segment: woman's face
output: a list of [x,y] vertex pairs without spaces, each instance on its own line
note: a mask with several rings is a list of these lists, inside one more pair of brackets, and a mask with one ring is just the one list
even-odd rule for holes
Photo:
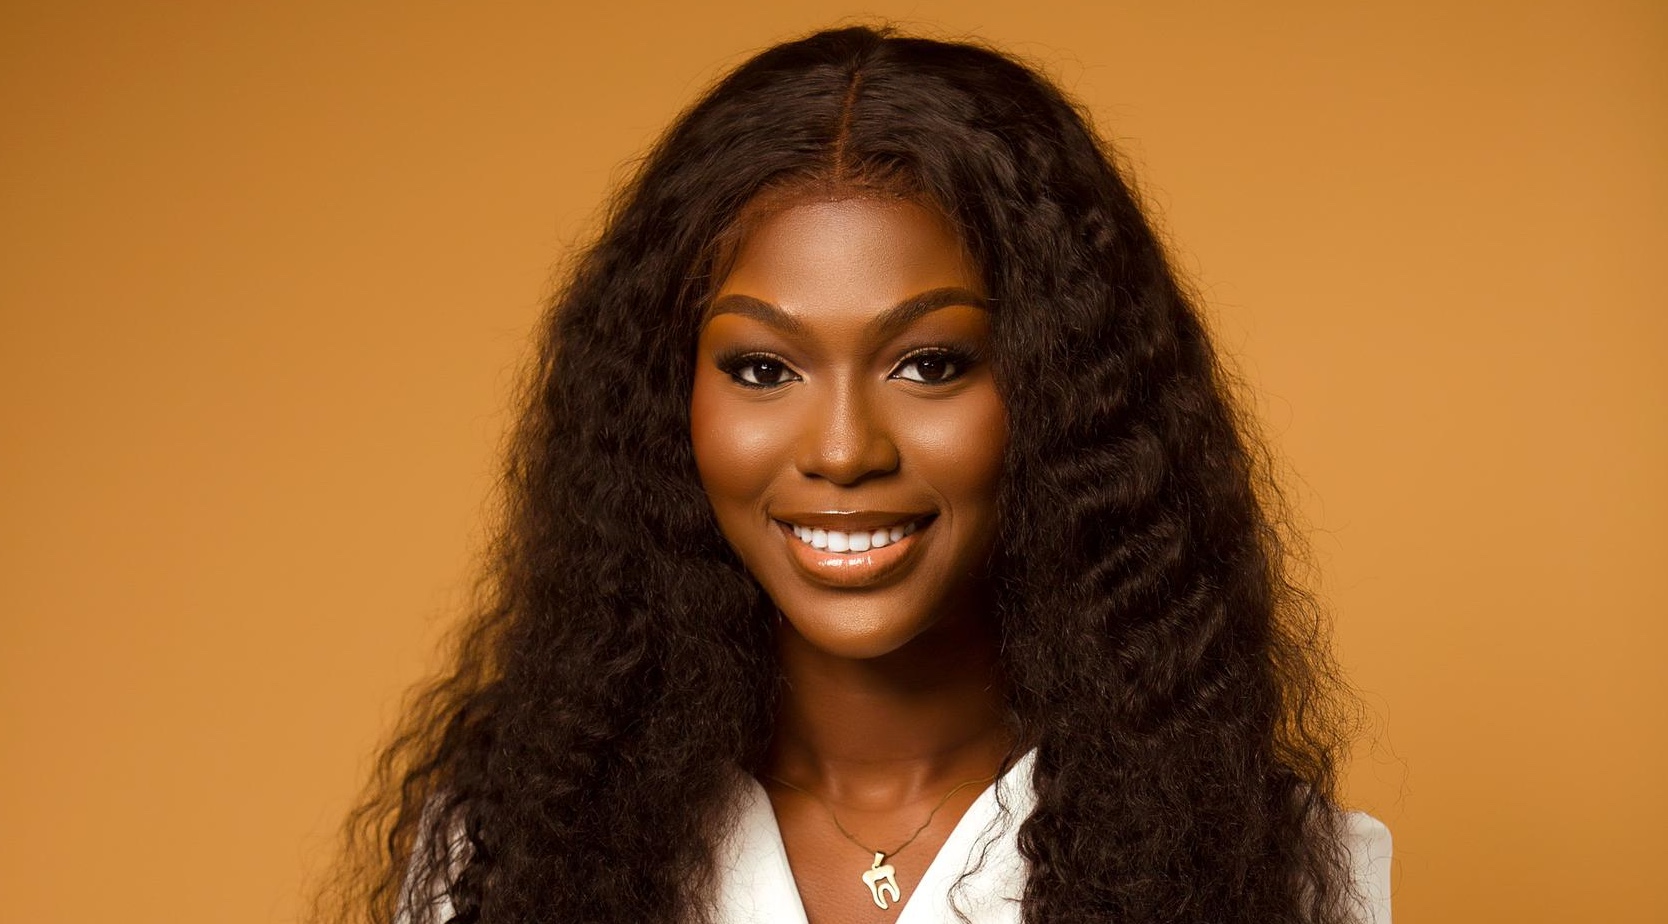
[[692,439],[699,473],[723,534],[790,624],[810,645],[845,658],[871,658],[891,653],[935,627],[950,627],[980,615],[988,599],[982,580],[996,534],[996,495],[1007,436],[1006,415],[989,367],[990,321],[980,277],[958,236],[937,213],[910,203],[868,197],[804,203],[772,214],[752,228],[718,289],[699,334],[691,410]]

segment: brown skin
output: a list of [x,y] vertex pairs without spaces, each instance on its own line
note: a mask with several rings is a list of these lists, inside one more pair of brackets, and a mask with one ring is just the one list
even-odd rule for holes
[[[812,924],[894,921],[901,906],[877,909],[860,877],[874,859],[840,834],[829,818],[828,805],[859,841],[884,851],[903,843],[956,784],[993,776],[1010,745],[985,573],[996,535],[996,495],[1008,425],[988,360],[990,327],[981,278],[960,239],[938,213],[912,203],[853,196],[805,202],[761,217],[742,241],[699,334],[691,411],[692,437],[700,475],[724,535],[782,613],[777,636],[785,682],[782,707],[763,772],[802,899]],[[806,549],[785,522],[857,532],[905,520],[921,526],[914,536],[873,553],[874,569],[848,556]],[[983,784],[957,792],[909,847],[892,859],[905,900]],[[776,776],[817,795],[811,798],[767,779]]]

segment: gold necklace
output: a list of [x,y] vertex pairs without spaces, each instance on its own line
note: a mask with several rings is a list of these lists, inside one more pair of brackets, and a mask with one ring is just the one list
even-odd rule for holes
[[816,794],[773,775],[763,774],[764,778],[812,798],[824,807],[837,830],[849,841],[874,857],[872,865],[861,877],[876,905],[883,910],[890,909],[890,902],[901,902],[902,891],[895,877],[895,867],[886,861],[908,847],[928,828],[939,810],[959,791],[974,784],[993,782],[995,776],[965,781],[952,788],[929,813],[925,821],[900,845],[889,851],[879,851],[863,844],[841,824],[831,803]]

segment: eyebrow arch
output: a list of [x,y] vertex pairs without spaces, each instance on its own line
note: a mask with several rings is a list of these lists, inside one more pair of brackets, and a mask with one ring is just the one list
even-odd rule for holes
[[[924,315],[948,306],[961,305],[990,310],[990,300],[967,289],[959,287],[940,287],[916,294],[889,308],[867,325],[868,333],[882,338],[894,335]],[[805,334],[805,323],[770,303],[750,296],[737,293],[724,296],[714,301],[707,317],[708,321],[721,314],[735,314],[752,319],[790,335]]]

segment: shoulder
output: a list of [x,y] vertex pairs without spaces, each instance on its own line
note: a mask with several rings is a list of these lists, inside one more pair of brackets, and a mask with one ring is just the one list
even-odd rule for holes
[[1391,871],[1392,839],[1389,829],[1377,819],[1363,812],[1347,812],[1342,815],[1340,824],[1343,843],[1349,853],[1356,904],[1356,919],[1363,924],[1390,924]]
[[449,884],[455,880],[468,856],[468,844],[461,819],[452,819],[446,825],[447,835],[444,859],[431,859],[424,852],[430,848],[430,835],[438,824],[441,805],[439,797],[433,797],[425,806],[400,890],[394,924],[445,924],[457,915],[449,893]]

